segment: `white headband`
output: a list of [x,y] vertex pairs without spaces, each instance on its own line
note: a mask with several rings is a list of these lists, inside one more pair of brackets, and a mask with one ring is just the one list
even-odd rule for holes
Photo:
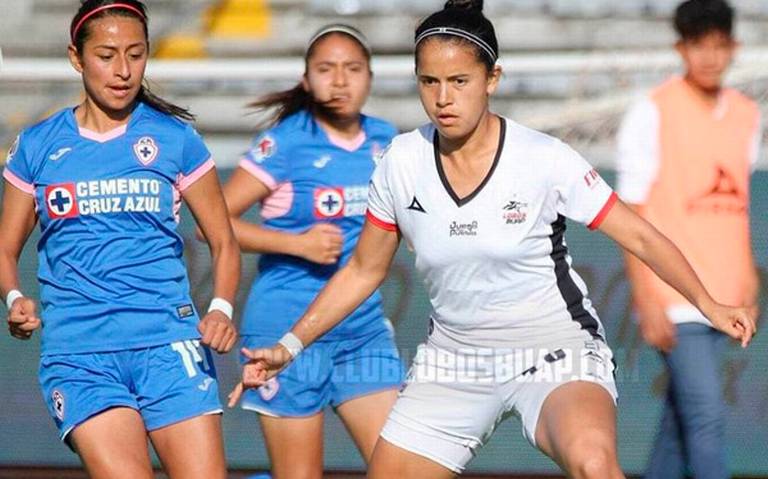
[[309,51],[316,42],[322,37],[331,33],[344,33],[354,38],[361,44],[368,54],[369,56],[372,55],[372,50],[368,41],[361,32],[349,26],[341,24],[333,24],[325,27],[316,33],[309,41],[307,45],[307,51]]
[[447,27],[436,27],[428,29],[423,32],[416,38],[415,43],[417,45],[426,38],[435,35],[447,35],[461,37],[479,46],[491,59],[494,63],[497,61],[498,57],[489,44],[479,37],[469,32],[457,28]]

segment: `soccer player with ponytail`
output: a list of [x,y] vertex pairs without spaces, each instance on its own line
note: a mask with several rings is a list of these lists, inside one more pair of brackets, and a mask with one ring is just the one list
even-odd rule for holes
[[[233,348],[237,334],[230,317],[240,271],[239,254],[214,166],[203,140],[186,121],[194,119],[188,112],[153,95],[143,83],[149,48],[146,9],[136,0],[84,0],[71,23],[69,57],[74,68],[81,74],[85,92],[84,101],[22,131],[9,153],[3,175],[5,183],[0,230],[0,290],[6,299],[10,334],[26,340],[43,324],[39,380],[47,407],[64,440],[78,453],[91,478],[154,478],[147,442],[148,436],[170,478],[225,478],[226,474],[217,380],[209,348],[223,354]],[[177,230],[181,200],[185,200],[211,248],[214,277],[214,296],[206,313],[200,315],[193,304],[183,256],[183,241]],[[34,301],[20,292],[17,262],[27,238],[38,221],[42,232],[38,246],[41,312]]]
[[[243,252],[260,253],[259,274],[249,293],[240,330],[244,348],[259,348],[272,345],[287,333],[333,274],[349,260],[365,220],[368,184],[375,167],[375,158],[389,143],[397,131],[390,123],[361,113],[371,87],[370,48],[363,34],[349,25],[334,24],[323,27],[310,38],[305,57],[305,75],[294,89],[269,94],[249,106],[273,113],[269,128],[257,136],[224,190],[235,233]],[[257,390],[247,391],[241,406],[258,414],[274,476],[281,479],[321,477],[323,469],[323,425],[326,408],[332,406],[343,422],[367,463],[402,382],[402,366],[394,343],[392,327],[383,314],[380,293],[374,293],[318,342],[310,346],[291,366]],[[258,225],[243,220],[240,215],[257,204],[264,222]]]

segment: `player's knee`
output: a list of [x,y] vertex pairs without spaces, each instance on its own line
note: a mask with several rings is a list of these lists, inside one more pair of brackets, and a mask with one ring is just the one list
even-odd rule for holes
[[616,476],[616,472],[619,468],[616,456],[615,449],[601,440],[585,440],[573,445],[567,461],[569,472],[573,477],[580,479],[602,479]]
[[367,475],[367,479],[382,479],[396,477],[407,477],[407,462],[398,457],[395,450],[387,443],[383,441],[378,441],[370,458]]
[[272,472],[276,478],[287,479],[322,479],[322,467],[318,468],[319,467],[302,466],[296,465],[298,466],[283,468],[279,471],[273,468]]

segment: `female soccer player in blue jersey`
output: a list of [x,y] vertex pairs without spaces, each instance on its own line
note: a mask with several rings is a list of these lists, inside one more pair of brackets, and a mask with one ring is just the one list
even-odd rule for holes
[[[243,251],[261,253],[259,275],[250,292],[240,331],[245,348],[269,346],[287,332],[327,281],[349,259],[364,221],[368,184],[374,168],[374,157],[386,147],[396,132],[390,123],[360,114],[371,85],[370,48],[362,33],[346,25],[330,25],[320,30],[310,40],[305,58],[306,68],[301,84],[289,91],[269,95],[251,105],[259,109],[278,109],[271,128],[257,137],[224,190],[237,238]],[[333,405],[367,462],[402,380],[401,364],[394,344],[391,326],[383,316],[380,293],[376,292],[285,371],[257,391],[248,391],[241,407],[258,412],[275,477],[322,477],[323,410]],[[256,203],[261,205],[262,226],[245,222],[239,217]]]
[[611,350],[605,341],[605,332],[587,294],[585,283],[573,269],[565,240],[566,217],[598,229],[637,256],[699,308],[714,325],[747,346],[755,329],[755,318],[747,309],[724,307],[711,298],[681,253],[671,242],[629,209],[581,156],[561,142],[493,113],[488,105],[501,77],[498,43],[492,23],[482,14],[482,0],[448,0],[444,9],[427,17],[415,31],[417,87],[430,124],[395,138],[377,166],[371,182],[367,219],[353,257],[331,280],[293,328],[271,348],[242,352],[251,359],[244,369],[244,386],[257,386],[303,355],[302,348],[312,344],[367,298],[384,279],[402,236],[415,253],[417,270],[425,280],[432,306],[428,339],[419,348],[411,373],[391,412],[370,461],[369,478],[444,479],[461,473],[503,419],[516,414],[521,420],[525,437],[562,467],[569,477],[580,479],[623,479],[616,451],[615,385]]
[[[137,0],[90,0],[83,2],[71,24],[69,54],[72,65],[83,77],[85,101],[22,131],[10,152],[4,174],[5,184],[0,231],[0,290],[7,300],[9,329],[14,338],[27,339],[43,323],[40,381],[46,403],[63,439],[78,453],[92,478],[154,478],[147,442],[147,434],[171,478],[225,478],[226,472],[216,375],[208,347],[222,354],[236,343],[236,332],[230,318],[240,270],[239,255],[212,160],[201,138],[187,122],[189,113],[152,95],[142,84],[149,51],[145,6]],[[177,229],[180,200],[185,199],[209,243],[213,259],[215,297],[207,313],[199,316],[193,303],[183,258],[183,243]],[[38,248],[41,315],[32,299],[20,294],[17,263],[21,249],[38,220],[42,229]]]

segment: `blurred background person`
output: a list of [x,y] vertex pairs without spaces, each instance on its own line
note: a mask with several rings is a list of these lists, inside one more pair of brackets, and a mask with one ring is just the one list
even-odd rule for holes
[[[685,72],[664,82],[631,108],[623,122],[618,139],[618,189],[620,197],[679,246],[715,299],[725,304],[757,308],[759,279],[752,251],[749,212],[751,174],[758,159],[762,134],[760,112],[756,103],[734,89],[723,87],[723,80],[739,46],[734,34],[734,10],[725,0],[688,0],[678,6],[673,23],[679,39],[675,47],[684,64]],[[661,352],[670,377],[660,427],[645,478],[683,478],[688,469],[698,479],[730,477],[726,459],[725,410],[721,364],[727,340],[697,309],[640,263],[634,256],[626,254],[626,267],[643,340]]]

